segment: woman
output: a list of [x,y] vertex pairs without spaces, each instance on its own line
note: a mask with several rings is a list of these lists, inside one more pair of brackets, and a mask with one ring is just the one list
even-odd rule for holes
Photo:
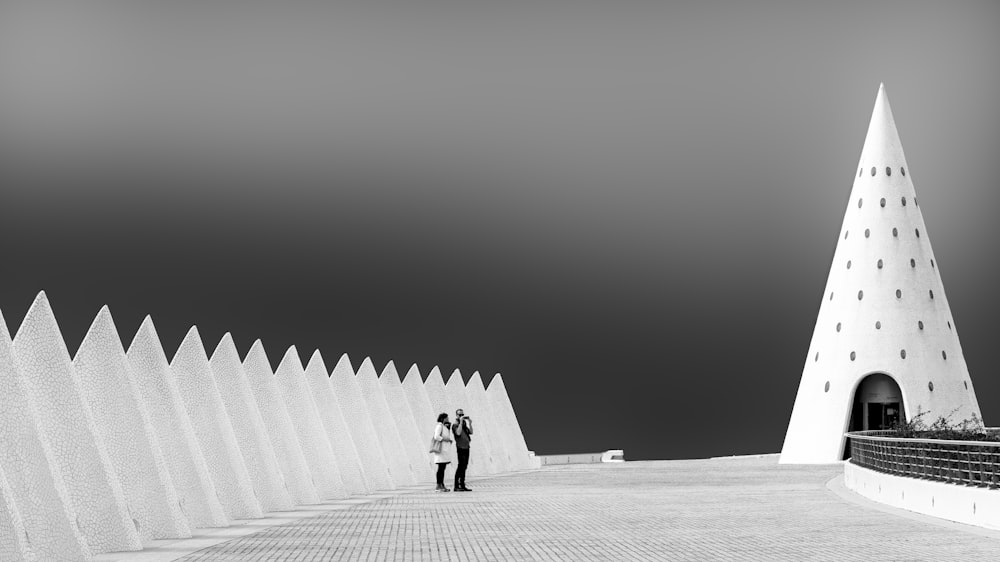
[[432,462],[437,464],[436,482],[437,481],[436,491],[441,492],[447,492],[451,491],[444,485],[444,474],[447,466],[451,461],[451,445],[453,441],[451,427],[447,413],[442,413],[438,416],[431,447]]

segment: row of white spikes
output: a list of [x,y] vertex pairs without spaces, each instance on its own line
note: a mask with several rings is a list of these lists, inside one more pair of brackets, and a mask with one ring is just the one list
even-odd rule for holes
[[432,481],[429,445],[438,413],[462,409],[475,420],[470,476],[527,469],[534,467],[500,374],[485,388],[477,371],[466,385],[457,369],[446,384],[436,366],[424,382],[415,364],[401,381],[391,361],[379,376],[367,357],[355,372],[346,354],[330,372],[317,350],[304,369],[293,345],[274,372],[259,339],[241,362],[230,334],[224,336],[209,359],[196,328],[191,329],[169,364],[150,317],[145,318],[126,353],[108,308],[101,309],[74,358],[70,357],[44,292],[37,296],[13,340],[0,313],[0,560],[86,560],[98,553],[140,550],[153,539],[190,537],[193,528],[228,526],[233,520],[262,517],[265,512]]

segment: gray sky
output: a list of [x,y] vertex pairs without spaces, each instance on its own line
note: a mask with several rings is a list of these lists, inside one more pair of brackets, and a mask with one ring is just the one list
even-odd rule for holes
[[[244,354],[254,338],[262,336],[274,362],[294,342],[304,354],[318,346],[332,364],[341,352],[404,365],[503,373],[530,446],[544,453],[624,447],[635,458],[778,451],[781,444],[878,84],[884,80],[986,421],[1000,424],[1000,384],[991,374],[1000,278],[995,162],[1000,146],[1000,6],[994,3],[844,2],[700,2],[688,7],[658,2],[410,2],[258,7],[236,2],[95,5],[0,3],[0,241],[5,257],[0,307],[14,329],[37,290],[46,289],[73,349],[102,304],[109,304],[127,343],[145,313],[152,313],[171,353],[190,324],[198,323],[210,349],[230,329]],[[641,429],[622,433],[594,413],[627,416]]]

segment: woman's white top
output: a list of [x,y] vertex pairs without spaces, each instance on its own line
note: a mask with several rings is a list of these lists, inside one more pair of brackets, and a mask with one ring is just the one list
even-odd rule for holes
[[452,462],[452,455],[453,437],[450,428],[445,427],[444,424],[439,422],[435,427],[434,440],[442,442],[441,453],[431,453],[432,463],[448,463]]

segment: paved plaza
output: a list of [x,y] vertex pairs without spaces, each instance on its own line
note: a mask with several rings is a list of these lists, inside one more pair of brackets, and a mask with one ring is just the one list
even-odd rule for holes
[[778,466],[776,456],[727,459],[556,466],[536,471],[469,482],[474,493],[437,493],[418,489],[277,525],[185,555],[179,559],[192,562],[279,560],[297,561],[468,560],[909,560],[1000,560],[1000,539],[998,534],[876,507],[837,487],[841,466]]

